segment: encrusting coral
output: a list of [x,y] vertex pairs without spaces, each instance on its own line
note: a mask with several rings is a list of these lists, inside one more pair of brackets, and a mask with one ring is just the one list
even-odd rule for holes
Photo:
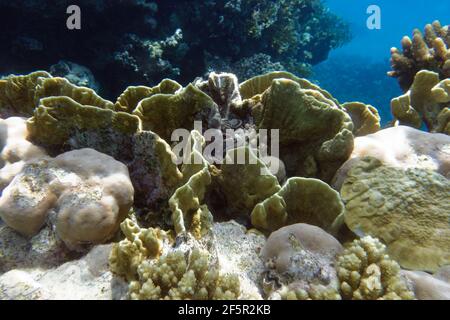
[[336,190],[340,190],[349,170],[362,158],[368,156],[373,157],[381,161],[383,165],[400,168],[415,168],[432,170],[442,175],[447,178],[450,178],[450,136],[444,134],[434,133],[430,133],[407,126],[397,126],[381,130],[376,133],[356,138],[353,151],[348,160],[338,170],[331,184]]
[[449,226],[450,204],[449,198],[450,190],[450,183],[448,179],[430,169],[416,168],[399,168],[383,165],[380,160],[370,157],[366,157],[361,159],[350,169],[341,189],[341,196],[345,204],[345,221],[347,226],[359,236],[370,235],[378,238],[386,244],[388,254],[399,263],[402,267],[415,270],[433,271],[450,263],[450,230]]
[[393,71],[388,73],[389,76],[397,78],[400,85],[404,92],[407,92],[411,86],[417,73],[422,70],[429,70],[437,73],[440,79],[450,78],[450,30],[449,26],[442,26],[439,21],[435,21],[431,24],[426,24],[424,34],[418,29],[414,30],[412,39],[406,36],[401,40],[402,48],[402,52],[396,48],[391,48],[391,63]]
[[414,294],[408,286],[406,280],[400,275],[400,266],[386,254],[386,248],[378,239],[369,236],[356,240],[349,244],[339,256],[337,260],[337,274],[341,283],[340,287],[343,299],[366,300],[373,300],[377,299],[392,300],[410,300],[415,298]]

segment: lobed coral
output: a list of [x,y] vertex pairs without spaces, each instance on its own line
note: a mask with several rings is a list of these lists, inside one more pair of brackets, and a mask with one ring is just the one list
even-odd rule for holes
[[448,79],[440,81],[437,73],[429,71],[423,70],[415,75],[414,81],[409,91],[405,94],[399,97],[395,98],[391,101],[391,110],[394,117],[394,121],[398,121],[402,125],[408,125],[416,128],[420,128],[424,122],[429,131],[434,132],[439,132],[449,134],[449,109],[450,97],[448,93]]
[[406,36],[401,40],[402,48],[402,52],[396,48],[391,48],[391,63],[393,71],[388,73],[389,76],[397,78],[400,85],[404,92],[407,92],[411,86],[417,73],[422,70],[428,70],[437,73],[440,79],[450,78],[450,30],[448,26],[442,26],[439,21],[435,21],[431,24],[427,24],[423,33],[417,29],[414,30],[412,39]]
[[415,298],[414,294],[408,286],[407,283],[400,273],[400,266],[386,254],[385,247],[378,239],[369,236],[355,240],[348,246],[344,250],[337,260],[337,274],[341,283],[340,288],[344,299],[365,300],[385,299],[390,300],[410,300]]
[[0,119],[0,171],[0,190],[3,190],[22,169],[26,162],[35,159],[41,158],[46,156],[46,152],[41,148],[33,144],[27,140],[29,134],[27,128],[25,119],[17,117],[11,117],[4,120]]
[[0,198],[0,216],[7,225],[25,236],[34,236],[48,220],[54,225],[57,235],[69,248],[77,249],[86,244],[101,243],[111,238],[117,230],[121,221],[125,218],[133,203],[133,189],[126,166],[110,157],[91,149],[81,149],[61,154],[55,158],[43,158],[27,163],[21,171],[4,190]]

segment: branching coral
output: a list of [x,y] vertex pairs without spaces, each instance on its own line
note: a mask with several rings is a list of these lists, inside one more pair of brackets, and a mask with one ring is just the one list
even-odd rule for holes
[[162,253],[163,241],[170,241],[170,235],[159,229],[149,228],[147,229],[141,228],[133,221],[129,219],[125,219],[120,225],[122,231],[125,236],[125,239],[115,244],[112,249],[109,259],[109,263],[111,271],[118,275],[125,277],[129,281],[135,280],[139,277],[137,271],[139,266],[144,260],[156,258]]
[[215,299],[219,300],[230,299],[238,299],[240,292],[239,279],[233,275],[221,275],[218,269],[211,264],[211,259],[207,251],[199,249],[194,249],[186,256],[182,251],[175,251],[161,257],[155,261],[148,260],[143,262],[138,268],[139,280],[130,283],[130,297],[133,299],[145,300],[156,299],[171,299],[175,300],[184,299],[193,299],[200,300]]
[[420,70],[428,70],[438,73],[440,79],[444,79],[450,77],[450,30],[448,26],[442,26],[438,20],[430,24],[426,24],[424,35],[417,29],[414,30],[414,34],[412,39],[407,36],[404,37],[401,42],[403,50],[402,52],[396,48],[391,48],[391,62],[393,71],[388,73],[390,76],[398,78],[399,83],[404,92],[408,91],[412,84],[415,76]]
[[340,288],[344,299],[367,300],[383,299],[384,300],[409,300],[414,299],[414,294],[400,274],[400,266],[386,254],[385,247],[378,239],[368,236],[361,239],[353,241],[338,258],[337,263],[337,273],[341,284]]

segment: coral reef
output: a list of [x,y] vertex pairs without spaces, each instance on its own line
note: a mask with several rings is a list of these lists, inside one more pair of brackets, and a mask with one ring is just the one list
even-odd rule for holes
[[450,100],[448,79],[440,81],[438,73],[422,70],[415,75],[414,80],[409,91],[405,94],[399,97],[395,98],[391,101],[391,110],[394,117],[394,121],[398,121],[399,124],[408,125],[416,128],[420,128],[424,122],[429,131],[450,134],[449,116]]
[[[0,296],[6,299],[54,299],[70,297],[70,288],[87,297],[106,299],[406,299],[445,296],[449,246],[448,224],[449,164],[448,135],[423,132],[403,125],[381,130],[377,108],[358,102],[340,104],[329,92],[312,83],[283,70],[254,77],[240,84],[235,74],[211,72],[206,79],[197,78],[187,87],[167,78],[153,87],[140,85],[130,86],[115,100],[106,100],[93,90],[43,72],[0,79],[0,111],[4,117],[21,115],[0,120],[0,176],[3,190],[0,199]],[[414,270],[434,271],[444,267],[431,283],[438,283],[438,290],[428,295],[430,281],[400,273],[400,266]],[[448,98],[448,82],[439,82],[428,89],[436,101],[443,104]],[[436,127],[446,119],[426,109],[419,116],[431,120]],[[341,242],[353,241],[344,252]],[[269,138],[263,136],[264,130],[271,130]],[[98,246],[112,240],[112,245]]]
[[32,236],[38,233],[47,220],[54,224],[57,235],[70,248],[75,249],[85,244],[92,244],[101,243],[111,238],[117,230],[120,222],[125,218],[133,202],[133,189],[126,166],[110,157],[91,149],[81,149],[61,154],[53,159],[49,158],[27,163],[22,170],[3,191],[0,201],[0,216],[7,225],[25,236]]
[[342,223],[342,216],[344,212],[344,206],[337,192],[320,180],[308,178],[289,178],[284,186],[276,193],[255,206],[251,214],[252,224],[260,229],[272,231],[286,225],[300,222],[312,224],[321,227],[326,230],[337,233]]
[[386,244],[388,254],[397,261],[402,267],[415,270],[434,271],[450,262],[450,229],[448,225],[450,209],[450,203],[448,197],[450,190],[450,183],[448,179],[430,169],[414,168],[399,168],[383,165],[381,161],[370,157],[364,157],[350,169],[341,189],[341,196],[345,204],[345,221],[348,227],[359,236],[370,235],[378,238]]
[[11,181],[22,169],[26,162],[31,160],[45,157],[46,153],[43,149],[33,144],[27,140],[28,132],[25,119],[17,117],[11,117],[4,120],[0,118],[0,187],[0,191],[4,189]]
[[381,130],[379,132],[355,139],[353,151],[349,158],[337,172],[332,182],[332,186],[337,190],[340,190],[343,182],[346,178],[349,170],[362,158],[368,156],[375,158],[387,166],[399,168],[414,168],[432,170],[440,174],[448,179],[450,178],[450,138],[448,135],[424,132],[407,126],[398,126]]
[[[66,14],[67,2],[59,0],[51,4],[38,0],[30,1],[25,5],[2,0],[0,4],[0,19],[7,24],[11,21],[28,21],[19,28],[6,28],[2,34],[2,42],[12,44],[0,52],[0,60],[10,62],[0,68],[0,73],[27,72],[38,67],[45,67],[53,65],[62,59],[83,65],[92,71],[101,85],[102,93],[109,97],[117,96],[130,83],[154,84],[166,77],[185,83],[212,69],[220,71],[232,71],[236,68],[242,80],[259,73],[283,69],[305,75],[310,66],[326,59],[330,51],[348,41],[350,37],[349,26],[327,8],[321,1],[299,0],[208,0],[204,1],[170,0],[143,1],[139,0],[119,1],[97,1],[83,0],[76,2],[82,9],[83,16],[81,29],[74,32],[66,28]],[[254,69],[267,61],[271,61],[272,66]],[[227,62],[225,66],[219,67],[214,63],[219,60]]]
[[77,86],[87,87],[92,89],[95,91],[99,91],[100,88],[92,73],[89,69],[85,67],[70,61],[61,60],[57,63],[49,67],[49,71],[52,76],[57,77],[62,77],[67,79],[71,83]]
[[450,30],[448,26],[442,26],[439,21],[435,21],[431,24],[427,24],[423,34],[419,29],[415,29],[413,33],[413,38],[406,36],[401,40],[402,51],[396,48],[391,48],[391,63],[393,71],[388,73],[389,76],[397,78],[400,86],[404,92],[408,91],[412,84],[417,73],[422,70],[428,70],[437,73],[440,79],[450,78]]
[[337,274],[341,283],[341,291],[344,299],[367,300],[383,299],[392,300],[411,300],[415,297],[404,278],[400,275],[400,266],[386,254],[386,247],[377,239],[368,236],[354,241],[341,253],[337,260]]
[[412,284],[413,289],[415,295],[418,300],[450,300],[450,284],[448,280],[447,281],[440,279],[435,275],[431,275],[425,272],[419,271],[413,271],[403,270],[402,273]]
[[314,177],[328,182],[340,166],[349,156],[353,147],[353,122],[349,115],[334,101],[329,93],[303,79],[296,80],[289,80],[290,76],[283,73],[276,73],[262,76],[249,80],[241,84],[240,88],[243,97],[253,97],[248,100],[244,100],[244,107],[250,108],[256,125],[258,129],[283,129],[279,131],[280,157],[286,166],[288,176]]
[[336,257],[343,249],[340,243],[333,237],[318,227],[299,223],[280,228],[269,236],[261,252],[261,257],[265,263],[267,269],[263,280],[263,287],[271,299],[279,298],[284,299],[340,299],[339,288],[339,283],[334,266]]

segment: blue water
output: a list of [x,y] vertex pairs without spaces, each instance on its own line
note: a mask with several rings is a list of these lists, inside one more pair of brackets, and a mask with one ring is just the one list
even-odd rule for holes
[[[331,11],[337,14],[350,23],[353,38],[351,42],[344,46],[331,52],[327,61],[315,67],[316,73],[314,77],[321,85],[330,91],[341,101],[360,101],[372,104],[378,108],[382,117],[382,122],[385,123],[390,120],[390,100],[397,95],[403,94],[398,86],[397,81],[386,76],[386,72],[390,70],[390,48],[394,46],[400,47],[400,41],[405,34],[411,36],[414,27],[422,30],[426,24],[438,19],[444,25],[450,23],[450,1],[446,0],[435,1],[423,0],[325,0]],[[381,10],[381,30],[368,30],[366,23],[369,16],[366,12],[369,5],[378,5]]]
[[[450,23],[450,1],[446,0],[437,0],[433,1],[429,0],[325,0],[324,2],[328,4],[330,10],[342,17],[351,24],[354,37],[351,43],[333,52],[330,57],[344,53],[356,53],[369,58],[378,59],[389,58],[389,51],[392,46],[399,46],[401,38],[405,35],[410,35],[415,27],[422,30],[425,25],[435,20],[440,20],[442,24],[446,24]],[[381,30],[369,30],[366,26],[367,17],[366,10],[369,5],[378,5],[381,10]]]

